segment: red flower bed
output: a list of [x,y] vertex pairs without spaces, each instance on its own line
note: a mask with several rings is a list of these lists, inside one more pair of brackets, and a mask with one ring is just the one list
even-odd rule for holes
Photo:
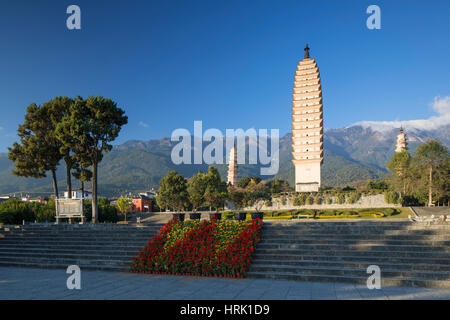
[[204,220],[198,227],[192,229],[172,246],[164,248],[165,243],[172,228],[177,224],[182,222],[172,220],[160,230],[159,234],[155,237],[139,252],[138,257],[134,258],[130,272],[178,274],[205,276],[236,277],[243,277],[247,271],[257,243],[259,242],[262,222],[259,218],[248,223],[224,249],[220,244],[219,237],[215,236],[224,229],[219,227],[221,222]]

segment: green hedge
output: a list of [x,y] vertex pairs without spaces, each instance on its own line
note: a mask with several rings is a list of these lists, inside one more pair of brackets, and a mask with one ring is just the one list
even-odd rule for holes
[[[55,203],[53,199],[50,199],[46,205],[36,202],[25,202],[18,199],[10,199],[0,203],[0,223],[5,224],[22,224],[23,221],[28,222],[55,222]],[[107,200],[99,199],[98,205],[99,211],[99,222],[115,222],[119,221],[119,217],[115,208],[116,207],[111,206]],[[91,202],[85,203],[84,206],[84,213],[88,221],[92,218],[91,210]]]

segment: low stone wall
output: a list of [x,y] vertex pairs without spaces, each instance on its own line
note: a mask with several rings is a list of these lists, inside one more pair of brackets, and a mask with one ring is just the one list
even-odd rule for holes
[[[285,204],[283,204],[281,198],[272,198],[272,205],[270,206],[263,205],[261,210],[280,210],[303,209],[334,209],[367,208],[396,208],[401,207],[401,204],[390,204],[386,202],[384,198],[384,194],[377,194],[375,195],[362,195],[359,200],[352,204],[348,203],[340,204],[337,203],[337,197],[331,197],[334,203],[330,204],[325,203],[308,205],[296,206],[293,205],[294,197],[287,197]],[[255,210],[255,206],[250,207],[246,207],[245,210]]]

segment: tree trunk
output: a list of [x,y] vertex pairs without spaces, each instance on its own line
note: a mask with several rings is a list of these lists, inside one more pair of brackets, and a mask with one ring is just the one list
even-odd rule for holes
[[405,197],[406,193],[406,178],[404,178],[403,189],[403,197]]
[[81,196],[83,200],[84,198],[84,180],[81,180]]
[[59,198],[58,197],[58,189],[56,177],[56,170],[52,170],[52,175],[53,187],[55,199]]
[[430,166],[429,169],[429,201],[428,205],[431,206],[432,206],[432,166]]
[[92,223],[94,223],[94,224],[98,222],[98,216],[97,197],[97,175],[98,163],[94,162],[92,166],[92,215]]
[[66,176],[67,186],[68,198],[71,199],[72,197],[72,192],[71,175],[71,170],[69,161],[66,161]]

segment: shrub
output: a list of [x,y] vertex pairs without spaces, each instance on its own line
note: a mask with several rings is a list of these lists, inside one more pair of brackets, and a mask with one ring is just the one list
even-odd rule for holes
[[7,224],[22,224],[23,220],[27,222],[34,222],[36,219],[36,215],[38,211],[41,204],[36,202],[24,202],[18,199],[14,198],[0,203],[0,223]]
[[386,191],[384,194],[385,201],[390,204],[397,204],[399,199],[399,198],[398,194],[394,191]]
[[234,213],[232,212],[225,212],[227,213],[223,213],[222,216],[224,220],[233,220],[234,218]]
[[337,196],[337,200],[338,204],[344,204],[345,202],[345,195],[343,193],[339,193]]
[[[98,204],[98,218],[99,222],[110,222],[115,223],[119,221],[119,216],[115,207],[110,205],[111,204],[103,203],[102,204]],[[92,217],[92,214],[91,203],[86,201],[84,203],[84,214],[86,221],[90,221]]]
[[57,219],[55,219],[56,214],[55,203],[54,199],[50,199],[47,204],[43,205],[41,205],[36,215],[36,221],[39,222],[53,222]]
[[296,196],[293,201],[293,205],[296,206],[303,206],[305,204],[306,196],[303,194]]
[[361,193],[357,192],[352,192],[348,198],[347,199],[347,203],[352,204],[356,203],[360,198],[361,197]]

